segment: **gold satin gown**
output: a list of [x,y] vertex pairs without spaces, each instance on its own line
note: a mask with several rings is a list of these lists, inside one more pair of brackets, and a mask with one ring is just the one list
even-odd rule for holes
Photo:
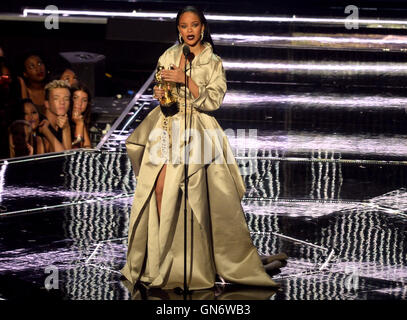
[[[249,285],[279,287],[265,271],[256,248],[252,242],[240,201],[245,193],[245,186],[226,136],[217,121],[210,113],[220,107],[227,89],[225,74],[221,59],[213,53],[212,48],[209,44],[205,44],[205,48],[192,62],[192,78],[199,87],[199,97],[194,99],[187,89],[187,107],[193,106],[191,128],[194,133],[192,140],[199,143],[193,144],[188,172],[188,192],[187,215],[188,219],[187,276],[188,286],[190,290],[206,289],[214,286],[216,273],[228,282]],[[183,286],[184,273],[184,166],[183,161],[172,161],[176,158],[171,151],[180,149],[183,156],[183,138],[177,139],[171,138],[184,135],[184,86],[178,92],[175,87],[172,92],[178,96],[179,112],[171,116],[165,116],[159,106],[152,110],[126,141],[126,147],[137,181],[129,225],[127,261],[121,272],[133,286],[139,280],[151,287],[170,289]],[[158,63],[168,69],[171,64],[178,65],[182,54],[182,45],[174,45],[161,56]],[[159,173],[165,162],[167,166],[161,207],[161,218],[159,222],[155,193],[155,184]],[[202,145],[209,142],[215,150],[205,161],[193,157],[204,150]],[[161,143],[169,145],[167,149],[160,148]],[[187,119],[189,124],[191,112],[187,112]],[[168,137],[159,133],[164,131],[168,133]],[[174,149],[174,143],[182,148]],[[161,157],[157,162],[157,155]]]

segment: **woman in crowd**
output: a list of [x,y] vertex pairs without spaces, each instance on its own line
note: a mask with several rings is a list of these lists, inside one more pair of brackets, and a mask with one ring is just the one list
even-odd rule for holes
[[41,128],[44,124],[44,119],[39,113],[36,107],[30,99],[23,99],[21,104],[21,108],[23,112],[23,116],[24,120],[28,122],[31,126],[32,143],[33,150],[33,154],[41,154],[49,151],[46,146],[48,145],[44,137],[41,132]]
[[17,157],[33,155],[34,153],[33,142],[32,129],[30,123],[24,120],[16,120],[10,125],[9,130],[9,138],[10,158]]
[[21,119],[21,109],[19,112],[18,108],[20,92],[20,88],[16,79],[12,67],[4,56],[0,56],[0,159],[9,157],[9,135],[8,128],[14,120]]
[[72,148],[91,148],[91,143],[89,135],[89,129],[91,113],[91,95],[89,90],[84,84],[80,83],[73,86],[71,90],[72,94],[71,122],[72,141]]
[[45,107],[44,103],[45,99],[45,85],[47,82],[47,70],[43,61],[38,55],[34,54],[29,54],[24,57],[23,62],[23,78],[19,77],[21,89],[21,98],[23,99],[28,98],[32,100],[34,104],[37,108],[41,115],[45,115]]
[[78,85],[78,81],[77,77],[75,73],[72,69],[68,68],[66,68],[61,74],[60,78],[58,79],[66,81],[71,87]]
[[9,157],[8,129],[7,129],[11,123],[11,119],[13,118],[12,113],[13,109],[10,103],[10,93],[11,77],[10,70],[3,55],[3,53],[1,50],[0,61],[0,159]]

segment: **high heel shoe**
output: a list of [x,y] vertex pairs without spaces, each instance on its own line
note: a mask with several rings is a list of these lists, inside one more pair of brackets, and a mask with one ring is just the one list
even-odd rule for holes
[[282,272],[281,271],[280,269],[283,265],[282,261],[276,260],[264,266],[266,272],[269,276],[273,276],[278,274]]
[[272,271],[278,269],[280,269],[282,267],[283,263],[281,261],[277,260],[275,261],[274,261],[266,265],[264,265],[264,269],[267,271]]
[[285,263],[284,267],[286,265],[286,261],[288,258],[287,254],[286,254],[283,252],[277,254],[276,255],[266,256],[261,257],[261,262],[262,260],[263,265],[265,265],[269,264],[274,261],[278,261],[285,262]]

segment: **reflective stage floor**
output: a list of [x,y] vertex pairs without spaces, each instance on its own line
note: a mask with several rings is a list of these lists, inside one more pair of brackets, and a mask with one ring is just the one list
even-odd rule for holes
[[[407,195],[406,183],[407,166],[390,164],[384,165],[312,161],[294,161],[257,159],[257,169],[244,175],[247,191],[242,203],[254,243],[262,256],[283,251],[289,255],[287,266],[273,277],[282,287],[278,290],[218,284],[214,290],[193,293],[192,299],[254,299],[258,300],[329,299],[407,299],[407,263],[406,259]],[[4,163],[1,170],[0,257],[0,294],[2,299],[19,299],[24,298],[113,300],[122,299],[142,299],[140,295],[131,295],[120,277],[119,271],[125,262],[128,220],[135,184],[127,154],[119,152],[82,151],[27,161]],[[173,292],[153,292],[149,299],[182,299]],[[48,276],[58,274],[57,289],[45,290]],[[242,168],[247,160],[238,158],[238,163]]]

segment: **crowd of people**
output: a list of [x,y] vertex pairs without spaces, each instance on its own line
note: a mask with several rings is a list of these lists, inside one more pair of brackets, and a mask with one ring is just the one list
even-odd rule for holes
[[35,53],[29,53],[23,56],[17,65],[12,66],[3,50],[0,46],[0,159],[63,151],[76,148],[91,148],[89,133],[91,110],[91,94],[86,85],[80,82],[72,68],[67,67],[52,75],[40,55]]

